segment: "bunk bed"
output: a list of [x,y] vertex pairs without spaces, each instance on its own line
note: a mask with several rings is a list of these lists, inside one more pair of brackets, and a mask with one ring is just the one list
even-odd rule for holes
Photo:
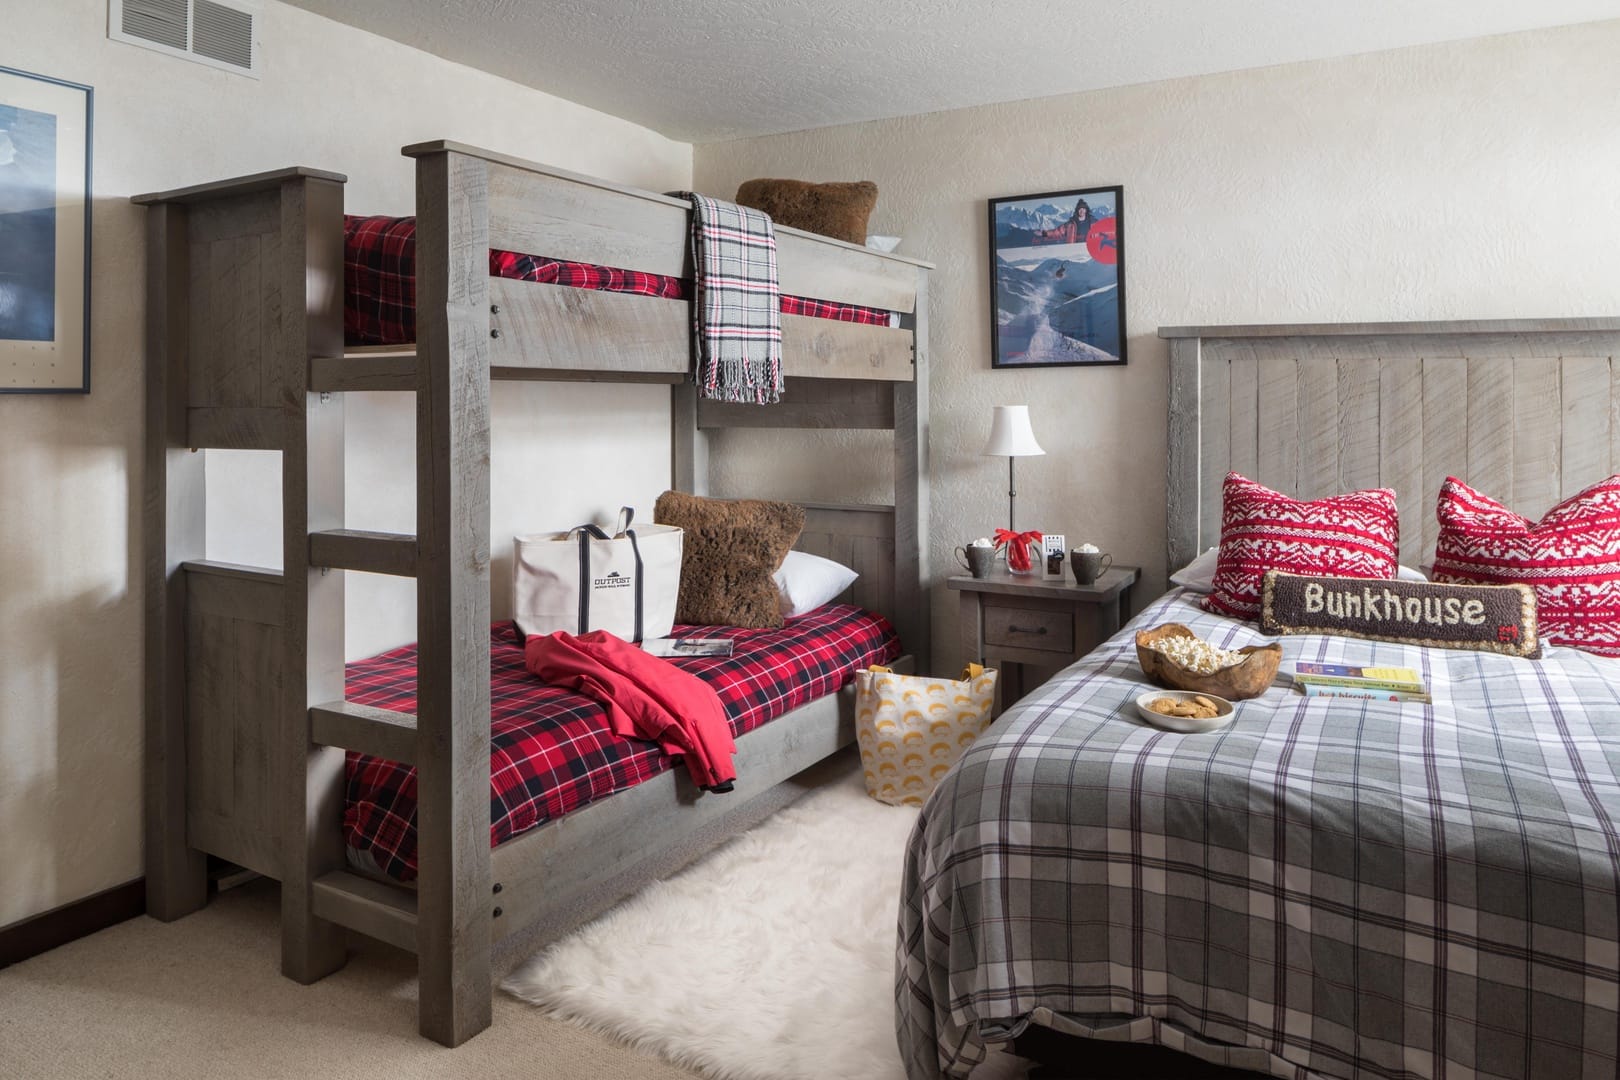
[[[490,1024],[492,946],[562,933],[793,793],[791,778],[854,741],[851,691],[820,696],[738,736],[739,792],[703,795],[675,768],[491,846],[491,641],[489,502],[489,398],[492,379],[661,382],[672,385],[672,487],[706,493],[709,430],[745,426],[891,429],[896,492],[892,506],[811,505],[799,549],[843,560],[862,574],[848,600],[889,617],[909,654],[898,662],[927,669],[926,264],[782,227],[776,231],[782,293],[846,307],[899,313],[896,320],[845,321],[791,313],[782,316],[785,398],[775,406],[743,406],[700,400],[692,381],[690,302],[663,289],[646,296],[489,274],[492,250],[681,280],[690,274],[687,202],[443,140],[404,148],[417,171],[413,304],[415,341],[346,349],[344,176],[300,167],[134,198],[148,219],[147,416],[144,525],[146,711],[145,848],[148,912],[170,921],[207,901],[209,855],[281,881],[282,972],[308,984],[343,966],[346,933],[360,932],[417,954],[419,1030],[444,1045],[458,1045]],[[411,536],[350,529],[344,519],[342,392],[393,390],[417,394],[417,531]],[[353,701],[344,659],[344,572],[408,575],[418,583],[413,712]],[[283,570],[209,562],[204,547],[205,456],[198,449],[272,449],[283,455]],[[415,769],[415,887],[355,871],[344,844],[346,753]]]

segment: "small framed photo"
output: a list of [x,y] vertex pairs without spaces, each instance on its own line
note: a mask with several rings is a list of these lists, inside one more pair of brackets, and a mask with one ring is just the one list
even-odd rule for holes
[[92,88],[0,66],[0,392],[88,393],[90,382],[89,302]]
[[1047,576],[1062,575],[1062,562],[1067,556],[1066,537],[1062,534],[1043,532],[1043,551]]
[[992,368],[1111,365],[1126,364],[1122,187],[1113,186],[993,199],[989,200],[992,309]]

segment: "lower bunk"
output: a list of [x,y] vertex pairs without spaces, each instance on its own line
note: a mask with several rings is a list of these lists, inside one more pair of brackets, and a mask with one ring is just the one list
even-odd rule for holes
[[[445,880],[489,908],[484,972],[494,971],[577,927],[648,882],[671,872],[803,792],[794,778],[855,743],[854,674],[874,662],[911,667],[889,622],[852,604],[834,603],[792,620],[779,630],[677,627],[674,633],[733,639],[734,655],[673,660],[711,684],[722,699],[735,740],[737,780],[730,794],[701,792],[681,764],[653,744],[619,737],[608,730],[602,708],[579,694],[544,684],[525,670],[510,622],[492,627],[488,810],[488,885],[464,881],[449,867],[416,862],[416,773],[407,763],[349,752],[329,788],[332,804],[314,803],[320,820],[308,907],[315,918],[416,953],[425,967],[444,952],[430,904]],[[282,720],[284,591],[280,573],[207,561],[181,563],[186,717],[183,760],[159,759],[159,773],[176,767],[185,806],[185,838],[198,875],[177,904],[153,914],[174,919],[203,904],[201,856],[207,855],[284,882],[298,877],[306,848],[290,836]],[[354,709],[413,704],[417,677],[414,645],[349,665],[348,694]],[[397,757],[409,760],[417,733],[399,739]],[[462,993],[488,998],[492,984],[482,978]],[[457,851],[457,859],[476,865],[477,854]]]
[[[674,769],[686,776],[678,761],[655,742],[617,735],[602,704],[576,691],[544,683],[526,668],[523,649],[513,623],[501,622],[491,629],[490,841],[493,848]],[[795,711],[850,686],[855,672],[874,664],[890,664],[899,654],[899,643],[888,621],[850,604],[827,604],[772,630],[677,625],[670,636],[729,640],[732,656],[675,658],[669,661],[712,687],[722,703],[734,739],[773,723],[793,724]],[[351,751],[347,755],[344,830],[350,865],[400,881],[412,881],[418,873],[416,770],[409,765]],[[347,697],[351,703],[409,714],[416,713],[416,648],[414,643],[348,666]],[[716,803],[759,789],[755,776],[739,767],[734,793],[693,795]]]

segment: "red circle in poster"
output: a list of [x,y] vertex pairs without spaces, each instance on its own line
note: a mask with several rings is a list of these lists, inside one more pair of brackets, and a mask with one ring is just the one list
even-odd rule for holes
[[1109,216],[1093,223],[1087,236],[1086,245],[1089,253],[1094,260],[1107,264],[1115,264],[1118,259],[1117,224],[1115,216]]

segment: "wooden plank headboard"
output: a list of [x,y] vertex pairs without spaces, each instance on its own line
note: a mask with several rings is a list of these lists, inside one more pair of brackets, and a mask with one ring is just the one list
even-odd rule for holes
[[1620,318],[1407,323],[1229,326],[1160,328],[1171,344],[1168,480],[1168,560],[1172,572],[1219,540],[1223,475],[1231,469],[1298,498],[1315,498],[1373,485],[1395,488],[1401,515],[1401,562],[1414,566],[1431,561],[1438,528],[1433,507],[1443,478],[1454,474],[1533,519],[1569,495],[1620,470]]

